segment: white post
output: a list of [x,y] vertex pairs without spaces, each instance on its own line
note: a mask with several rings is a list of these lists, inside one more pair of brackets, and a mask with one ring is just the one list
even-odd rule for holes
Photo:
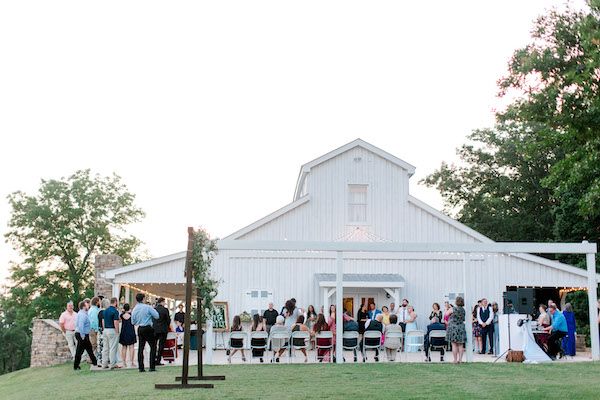
[[344,270],[343,261],[343,253],[339,250],[337,253],[337,263],[336,286],[336,363],[343,363],[343,268]]
[[113,297],[117,298],[120,303],[119,294],[120,296],[120,284],[117,284],[113,283],[112,286],[112,297]]
[[589,308],[590,330],[592,350],[592,359],[597,361],[600,360],[600,342],[598,325],[597,286],[596,271],[595,258],[595,254],[591,253],[586,255],[586,260],[588,276],[588,296]]
[[466,362],[472,362],[473,358],[473,335],[471,319],[471,315],[469,303],[468,299],[467,282],[468,270],[470,257],[470,253],[463,253],[463,294],[465,306],[465,318],[466,340],[465,346],[466,358]]
[[127,286],[125,288],[125,302],[131,304],[132,302],[130,295],[130,288],[131,287]]
[[323,287],[323,312],[326,322],[328,318],[329,316],[329,288],[325,287]]
[[[211,365],[213,361],[214,334],[213,331],[213,324],[212,320],[206,320],[206,331],[204,335],[205,339],[205,355],[204,360],[205,364]],[[199,343],[199,346],[202,346],[202,343]]]

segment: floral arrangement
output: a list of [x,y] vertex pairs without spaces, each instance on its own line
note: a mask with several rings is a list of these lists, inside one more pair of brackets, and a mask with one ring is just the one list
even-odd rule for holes
[[252,322],[252,317],[248,312],[244,311],[239,315],[240,319],[241,322],[244,323]]
[[218,285],[221,283],[212,276],[211,264],[218,251],[215,239],[211,239],[208,233],[205,229],[201,228],[194,232],[194,242],[192,254],[192,260],[193,276],[197,293],[201,300],[201,304],[197,304],[197,309],[204,311],[197,313],[199,325],[211,317],[213,310],[213,305],[212,303],[218,292]]

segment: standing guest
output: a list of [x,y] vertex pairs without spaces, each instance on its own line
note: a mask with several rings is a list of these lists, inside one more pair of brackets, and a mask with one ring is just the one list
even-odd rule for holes
[[402,328],[403,332],[406,332],[406,321],[408,318],[408,312],[407,308],[409,304],[409,303],[408,299],[403,299],[402,302],[401,307],[399,307],[398,314],[398,322],[399,324]]
[[[365,331],[378,331],[383,334],[384,328],[382,322],[381,324],[382,318],[382,314],[378,314],[375,320],[369,320],[365,327]],[[380,339],[376,338],[364,338],[364,344],[370,346],[380,345],[381,343]],[[361,341],[361,352],[363,356],[363,362],[366,362],[366,350]],[[379,360],[379,346],[373,350],[375,350],[375,361],[378,362]]]
[[549,310],[549,308],[551,305],[555,305],[557,310],[560,308],[556,305],[556,303],[551,299],[549,299],[547,303],[548,314],[550,325],[552,322],[552,316]]
[[170,315],[168,310],[165,306],[165,300],[163,297],[159,297],[155,309],[159,315],[159,319],[154,320],[153,324],[155,339],[157,343],[156,357],[156,361],[155,365],[159,366],[162,365],[161,361],[162,357],[162,353],[166,343],[167,335],[169,331],[170,323],[171,322]]
[[145,304],[144,301],[145,296],[142,292],[135,295],[137,303],[132,312],[132,323],[138,326],[138,338],[139,342],[138,347],[138,367],[140,372],[145,372],[144,365],[144,351],[146,343],[148,343],[150,347],[150,352],[149,363],[150,365],[149,372],[155,372],[156,350],[156,342],[154,336],[153,319],[159,319],[159,315],[157,311],[149,305]]
[[97,365],[97,360],[93,352],[91,344],[89,340],[90,324],[89,318],[87,313],[90,306],[88,302],[82,301],[79,304],[79,311],[77,314],[77,332],[74,334],[77,341],[77,346],[74,359],[74,370],[79,370],[82,355],[85,349],[93,365]]
[[494,314],[493,320],[494,332],[494,336],[493,334],[494,340],[494,348],[493,346],[495,356],[498,356],[500,347],[499,344],[499,336],[500,332],[499,325],[499,307],[497,302],[493,302],[492,305],[492,310]]
[[576,325],[575,318],[573,310],[571,303],[566,303],[564,307],[562,312],[567,324],[567,328],[568,336],[563,338],[562,345],[565,355],[571,356],[575,356],[576,352],[575,333],[576,329]]
[[181,302],[178,306],[178,310],[175,314],[174,316],[174,320],[176,323],[176,325],[181,325],[183,328],[185,321],[185,312],[183,311],[184,307],[184,304],[182,303]]
[[454,306],[450,315],[446,336],[448,341],[452,343],[453,363],[461,363],[464,352],[464,345],[466,341],[465,318],[464,302],[463,298],[459,296],[455,301],[456,305]]
[[137,341],[134,327],[131,321],[130,305],[126,302],[123,306],[123,311],[120,316],[121,322],[121,326],[119,338],[119,342],[122,346],[121,351],[121,358],[123,363],[123,367],[127,367],[127,358],[129,358],[131,368],[137,368],[134,357],[134,346]]
[[[321,313],[317,316],[317,320],[313,327],[313,334],[318,334],[325,331],[330,331],[330,328],[325,319],[324,315]],[[329,360],[330,355],[330,349],[317,348],[317,358],[321,363],[324,359]],[[333,344],[332,339],[328,338],[316,338],[316,344],[320,346],[329,346]]]
[[[242,356],[242,361],[246,361],[244,350],[244,339],[240,338],[234,338],[230,340],[230,346],[232,349],[228,357],[228,363],[231,363],[231,360],[234,354],[239,350]],[[235,315],[233,319],[232,328],[231,326],[230,332],[242,332],[242,328],[241,319],[239,315]]]
[[268,305],[268,309],[264,311],[263,316],[264,319],[266,323],[266,328],[267,332],[270,332],[272,325],[273,327],[276,323],[277,316],[279,315],[277,311],[274,308],[273,302],[269,302]]
[[435,330],[439,330],[443,331],[446,330],[446,326],[435,316],[431,319],[431,323],[428,325],[426,334],[424,338],[425,357],[427,362],[431,361],[429,346],[431,345],[440,348],[440,361],[443,362],[444,360],[445,348],[447,343],[445,338],[430,338],[430,333]]
[[568,334],[568,330],[567,323],[563,314],[559,311],[553,302],[548,308],[550,312],[552,322],[551,326],[543,329],[550,333],[548,340],[548,348],[547,353],[549,357],[553,360],[555,360],[557,355],[560,351],[560,340]]
[[118,299],[114,297],[110,301],[110,305],[103,313],[103,337],[104,343],[102,359],[102,367],[105,368],[115,369],[120,368],[117,363],[119,339],[120,335],[119,328],[120,317],[118,309]]
[[99,323],[98,314],[100,310],[100,297],[93,297],[91,300],[91,306],[88,312],[88,317],[90,320],[90,324],[91,328],[90,333],[90,340],[94,353],[97,354],[98,343]]
[[59,320],[59,324],[61,330],[65,336],[70,351],[73,359],[74,359],[76,353],[77,345],[77,341],[75,333],[76,328],[77,316],[78,314],[74,312],[74,307],[72,301],[69,301],[66,306],[66,310],[60,315]]
[[317,314],[313,305],[309,305],[307,309],[305,321],[306,321],[306,325],[309,330],[312,330],[312,328],[317,318]]
[[481,335],[482,337],[481,327],[478,322],[477,316],[479,308],[481,301],[478,302],[474,307],[472,311],[472,329],[473,337],[475,338],[474,343],[475,348],[474,349],[475,352],[481,352],[482,346],[482,340]]
[[432,318],[437,318],[438,322],[442,321],[443,319],[442,311],[441,310],[440,305],[436,302],[432,304],[432,310],[430,314],[429,319],[431,321],[434,319]]
[[[264,318],[257,314],[253,314],[253,321],[251,329],[252,332],[266,331],[266,328]],[[252,357],[259,357],[262,364],[264,362],[263,358],[265,349],[261,348],[252,348]],[[251,346],[266,346],[266,339],[258,338],[251,338]]]
[[368,314],[369,320],[375,320],[376,316],[382,313],[381,312],[378,308],[377,310],[375,303],[370,303],[369,305],[369,309]]
[[103,297],[104,296],[99,296],[100,302],[100,308],[98,314],[98,323],[99,329],[97,339],[98,339],[97,354],[98,366],[102,368],[103,360],[104,348],[106,344],[104,337],[104,319],[103,315],[105,310],[110,306],[110,300]]
[[[365,330],[365,324],[366,322],[369,318],[367,306],[364,302],[357,313],[358,329],[359,334],[363,334]],[[599,314],[599,322],[600,320],[600,312]]]
[[390,323],[390,312],[388,308],[389,307],[383,306],[382,309],[382,322],[384,326],[389,325]]
[[284,310],[285,326],[289,329],[291,329],[291,326],[294,324],[301,312],[301,310],[296,307],[296,301],[292,298],[286,302]]
[[[280,357],[285,351],[285,348],[289,342],[285,339],[281,339],[277,338],[277,339],[271,339],[272,347],[279,350],[273,350],[273,357],[278,364]],[[278,332],[282,332],[286,333],[289,338],[290,330],[284,325],[285,321],[284,317],[280,315],[277,315],[275,325],[272,326],[270,334]]]
[[481,299],[481,305],[478,310],[477,317],[477,321],[481,329],[481,343],[482,345],[480,354],[486,354],[486,345],[489,341],[490,347],[488,354],[493,354],[494,338],[494,328],[493,321],[494,313],[491,306],[486,298]]
[[[409,305],[407,308],[407,319],[405,320],[406,324],[406,333],[418,330],[417,324],[416,319],[417,321],[417,315],[414,310],[413,306]],[[405,344],[416,344],[419,339],[414,337],[410,337],[405,340]],[[405,349],[406,352],[417,352],[418,350],[417,346],[409,346],[408,349]]]
[[393,302],[390,303],[389,311],[390,315],[392,315],[397,314],[397,310],[398,311],[395,306],[395,303]]
[[453,306],[447,301],[446,301],[444,306],[445,306],[444,316],[443,317],[443,321],[447,328],[449,320],[450,316],[452,313],[452,308]]
[[[297,321],[292,325],[291,332],[295,332],[300,331],[305,332],[309,332],[308,327],[304,323],[305,320],[303,315],[299,315]],[[292,343],[293,346],[305,346],[305,340],[301,338],[295,338]],[[304,362],[307,363],[308,359],[307,353],[305,348],[300,348],[301,352],[304,354],[305,358]]]
[[401,346],[401,342],[400,338],[396,337],[387,337],[388,333],[393,332],[402,333],[402,328],[397,324],[398,318],[396,314],[391,314],[389,324],[384,327],[384,334],[386,337],[384,344],[385,349],[387,358],[390,361],[395,361],[395,358],[397,351]]

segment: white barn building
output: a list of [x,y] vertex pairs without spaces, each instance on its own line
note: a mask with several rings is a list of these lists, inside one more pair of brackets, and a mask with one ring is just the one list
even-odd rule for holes
[[[449,217],[409,194],[409,181],[415,170],[414,166],[362,140],[357,139],[306,164],[301,167],[292,202],[226,237],[223,242],[243,241],[431,243],[492,243],[490,239]],[[569,290],[586,287],[589,281],[586,270],[527,254],[471,254],[465,282],[463,282],[463,254],[450,252],[362,252],[344,251],[343,305],[355,315],[361,302],[374,301],[379,307],[408,298],[415,308],[421,329],[426,325],[433,301],[441,304],[449,296],[463,292],[465,283],[469,290],[468,299],[473,300],[484,297],[502,304],[503,291],[529,287],[539,302],[552,298],[557,301]],[[213,265],[216,276],[222,280],[217,299],[229,303],[230,316],[246,311],[251,313],[264,311],[269,301],[273,301],[278,309],[289,298],[295,297],[299,306],[304,308],[311,304],[318,310],[335,301],[336,252],[323,251],[286,251],[221,249]],[[136,289],[179,300],[183,299],[185,251],[132,265],[107,270],[103,276],[113,287],[113,293],[131,300]]]

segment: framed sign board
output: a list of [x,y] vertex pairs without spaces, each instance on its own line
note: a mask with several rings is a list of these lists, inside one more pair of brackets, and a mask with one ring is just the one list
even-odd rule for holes
[[213,328],[215,332],[221,332],[229,330],[229,323],[228,302],[224,301],[214,301],[213,304],[212,318],[213,324]]

